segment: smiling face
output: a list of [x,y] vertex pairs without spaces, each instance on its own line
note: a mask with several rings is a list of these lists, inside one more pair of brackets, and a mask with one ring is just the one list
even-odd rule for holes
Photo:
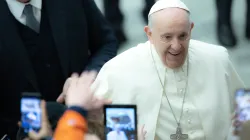
[[177,68],[183,65],[185,61],[188,51],[189,44],[191,33],[192,27],[193,29],[194,24],[190,22],[189,15],[190,14],[186,11],[178,8],[169,8],[162,10],[151,15],[150,19],[152,23],[151,27],[147,26],[145,27],[145,31],[150,41],[155,47],[155,48],[163,63],[165,65],[170,68]]

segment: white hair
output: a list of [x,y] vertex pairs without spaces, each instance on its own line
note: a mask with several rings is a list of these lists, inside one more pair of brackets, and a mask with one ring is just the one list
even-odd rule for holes
[[152,16],[151,14],[148,18],[148,26],[152,31]]

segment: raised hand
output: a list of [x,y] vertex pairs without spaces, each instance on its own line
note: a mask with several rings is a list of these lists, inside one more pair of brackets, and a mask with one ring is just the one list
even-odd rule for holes
[[89,72],[83,72],[80,76],[77,74],[73,74],[70,79],[70,83],[67,85],[68,87],[65,94],[64,94],[66,105],[71,106],[78,106],[83,108],[87,110],[92,110],[101,108],[104,104],[110,104],[111,102],[111,101],[104,99],[98,98],[94,96],[93,91],[91,88],[91,86],[94,81],[96,77],[97,73],[93,71]]

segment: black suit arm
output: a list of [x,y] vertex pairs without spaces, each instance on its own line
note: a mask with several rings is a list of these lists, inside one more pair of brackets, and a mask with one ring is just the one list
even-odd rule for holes
[[95,0],[83,0],[84,9],[86,14],[87,22],[88,25],[89,43],[90,59],[88,64],[86,68],[88,70],[95,70],[99,71],[104,64],[111,59],[116,56],[118,47],[118,44],[113,31],[106,20],[94,1]]

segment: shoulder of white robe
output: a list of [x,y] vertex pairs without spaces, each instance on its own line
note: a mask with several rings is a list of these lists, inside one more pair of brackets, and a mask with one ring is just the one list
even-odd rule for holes
[[104,65],[99,72],[96,78],[91,87],[91,89],[94,93],[97,96],[105,98],[110,98],[111,94],[110,96],[111,93],[109,93],[109,89],[108,80],[109,71],[107,71],[106,64],[104,64]]

